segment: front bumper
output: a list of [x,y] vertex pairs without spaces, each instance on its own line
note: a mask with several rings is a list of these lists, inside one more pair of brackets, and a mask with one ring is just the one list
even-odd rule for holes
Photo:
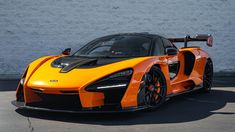
[[131,112],[142,111],[147,109],[149,107],[144,106],[132,107],[124,109],[120,108],[116,108],[114,109],[109,107],[105,107],[89,108],[82,108],[78,110],[76,110],[70,109],[72,110],[60,108],[58,109],[45,108],[41,107],[37,107],[25,105],[25,103],[23,102],[17,101],[15,100],[11,102],[13,105],[20,109],[28,109],[33,110],[46,111],[55,112],[72,113],[118,113]]

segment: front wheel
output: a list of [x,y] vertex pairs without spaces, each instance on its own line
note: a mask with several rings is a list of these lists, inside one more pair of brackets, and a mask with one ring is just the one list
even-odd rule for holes
[[139,89],[138,94],[138,105],[141,106],[146,106],[152,109],[159,107],[161,104],[165,102],[166,98],[167,86],[165,77],[160,68],[156,67],[152,67],[150,71],[143,76]]
[[213,64],[211,60],[209,59],[208,59],[206,64],[205,67],[203,79],[203,91],[206,92],[210,92],[211,90],[213,79]]

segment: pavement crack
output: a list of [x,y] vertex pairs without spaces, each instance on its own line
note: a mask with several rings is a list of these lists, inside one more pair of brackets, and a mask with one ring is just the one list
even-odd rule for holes
[[30,130],[30,132],[33,132],[34,131],[34,127],[33,127],[31,122],[29,118],[30,117],[27,117],[28,125],[28,126]]

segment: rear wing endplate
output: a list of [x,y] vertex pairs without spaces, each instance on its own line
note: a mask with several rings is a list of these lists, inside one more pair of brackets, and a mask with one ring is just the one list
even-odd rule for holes
[[175,42],[184,42],[184,47],[187,47],[187,43],[191,41],[204,41],[208,42],[206,44],[210,47],[214,46],[213,45],[213,38],[211,34],[200,34],[196,35],[197,36],[191,38],[190,35],[186,35],[186,37],[184,38],[169,38],[167,39],[174,43]]

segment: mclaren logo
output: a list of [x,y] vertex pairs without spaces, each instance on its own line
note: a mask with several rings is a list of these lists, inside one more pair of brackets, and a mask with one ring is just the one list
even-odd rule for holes
[[58,82],[58,80],[50,80],[50,82],[54,82],[52,83]]

